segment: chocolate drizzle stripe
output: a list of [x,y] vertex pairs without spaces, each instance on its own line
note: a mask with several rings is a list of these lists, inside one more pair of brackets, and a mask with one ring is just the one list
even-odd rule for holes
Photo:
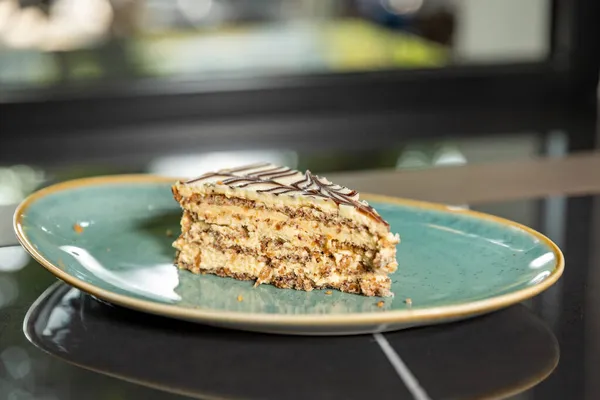
[[232,169],[220,172],[208,173],[201,176],[197,178],[191,179],[184,183],[192,183],[212,177],[221,176],[236,176],[232,174],[266,167],[272,165],[268,163],[257,163]]
[[290,171],[290,169],[288,168],[274,167],[269,169],[260,171],[259,173],[254,173],[248,174],[260,178],[265,177],[270,177],[279,173],[284,172],[284,173]]
[[248,166],[243,166],[233,169],[227,170],[228,173],[234,173],[241,172],[254,169],[270,166],[272,164],[266,163],[255,163],[257,164],[246,165]]
[[[313,175],[310,171],[306,170],[306,175],[314,184],[327,193],[333,198],[338,200],[340,203],[354,206],[358,211],[366,214],[373,218],[382,222],[388,225],[375,211],[372,207],[366,206],[350,197],[346,194],[339,191],[342,187],[338,185],[333,185],[322,182],[319,180],[318,176]],[[355,192],[354,190],[349,193]]]
[[295,189],[283,187],[272,187],[274,188],[257,190],[257,192],[262,193],[270,193],[283,194],[291,192],[296,191]]
[[293,170],[286,170],[288,171],[283,171],[276,174],[272,174],[267,177],[270,179],[281,178],[285,177],[292,176],[296,175],[298,172]]
[[208,173],[199,177],[186,181],[185,184],[189,184],[194,183],[214,177],[224,177],[225,175],[218,173]]
[[[371,207],[359,201],[357,192],[321,179],[307,170],[304,174],[286,167],[279,167],[265,163],[205,174],[195,179],[190,180],[184,183],[190,184],[213,178],[222,178],[223,182],[218,182],[233,188],[244,188],[256,184],[272,186],[264,189],[257,189],[256,193],[270,193],[276,195],[293,193],[333,200],[338,205],[342,204],[354,207],[360,212],[388,226],[387,222]],[[296,175],[303,176],[299,180],[289,184],[282,183],[274,179],[293,176]],[[241,174],[245,171],[254,171],[246,174]]]

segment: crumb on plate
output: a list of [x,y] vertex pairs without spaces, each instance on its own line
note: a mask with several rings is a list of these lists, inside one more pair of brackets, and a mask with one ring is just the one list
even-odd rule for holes
[[74,224],[73,229],[77,234],[81,234],[84,230],[84,229],[79,223],[75,223],[77,224]]
[[384,301],[380,301],[377,303],[377,307],[382,308],[384,305],[385,304]]
[[169,229],[166,230],[166,235],[167,237],[171,237],[173,236],[173,232]]
[[412,304],[412,302],[411,298],[407,298],[403,301],[409,306],[413,305]]
[[326,292],[325,290],[325,295],[331,295],[332,293],[332,291],[331,290],[327,290]]
[[242,295],[238,295],[237,297],[237,301],[240,302],[244,301],[243,300],[243,299]]

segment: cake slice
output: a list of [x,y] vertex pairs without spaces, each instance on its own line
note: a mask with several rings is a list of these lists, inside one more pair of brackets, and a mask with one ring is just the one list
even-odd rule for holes
[[335,184],[308,171],[304,173],[288,168],[265,163],[208,173],[186,182],[177,182],[172,188],[174,196],[183,209],[180,237],[172,244],[177,250],[175,265],[195,273],[207,273],[244,280],[255,280],[256,284],[271,284],[278,287],[310,291],[317,288],[329,288],[370,296],[390,296],[391,281],[388,275],[397,269],[396,246],[399,236],[390,232],[389,226],[371,206],[360,200],[357,192]]

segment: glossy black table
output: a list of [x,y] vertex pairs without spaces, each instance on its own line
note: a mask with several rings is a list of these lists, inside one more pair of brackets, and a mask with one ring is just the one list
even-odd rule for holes
[[348,337],[297,337],[255,334],[217,329],[135,312],[105,303],[59,282],[16,247],[0,248],[0,399],[172,399],[188,397],[238,399],[445,399],[504,398],[568,399],[600,398],[600,314],[598,234],[600,223],[597,197],[570,197],[561,197],[478,205],[471,208],[493,213],[525,223],[547,234],[563,248],[566,258],[565,273],[557,285],[532,300],[486,316],[447,325],[414,329],[381,335],[367,335]]

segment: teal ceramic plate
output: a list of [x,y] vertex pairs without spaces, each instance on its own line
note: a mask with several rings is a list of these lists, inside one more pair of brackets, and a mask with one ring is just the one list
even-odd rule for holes
[[14,221],[17,236],[23,246],[37,261],[62,280],[105,301],[145,312],[235,329],[292,334],[351,334],[386,331],[463,319],[490,312],[530,298],[552,285],[562,274],[564,263],[562,252],[549,239],[529,228],[494,216],[434,204],[370,195],[364,196],[390,224],[392,231],[400,234],[402,241],[398,246],[399,271],[392,275],[394,297],[384,299],[334,292],[329,295],[320,290],[309,292],[281,289],[266,285],[254,288],[252,283],[209,275],[197,275],[176,269],[172,263],[174,252],[171,243],[179,232],[180,210],[170,191],[172,180],[160,177],[134,175],[93,178],[71,181],[48,187],[32,195],[17,208]]

